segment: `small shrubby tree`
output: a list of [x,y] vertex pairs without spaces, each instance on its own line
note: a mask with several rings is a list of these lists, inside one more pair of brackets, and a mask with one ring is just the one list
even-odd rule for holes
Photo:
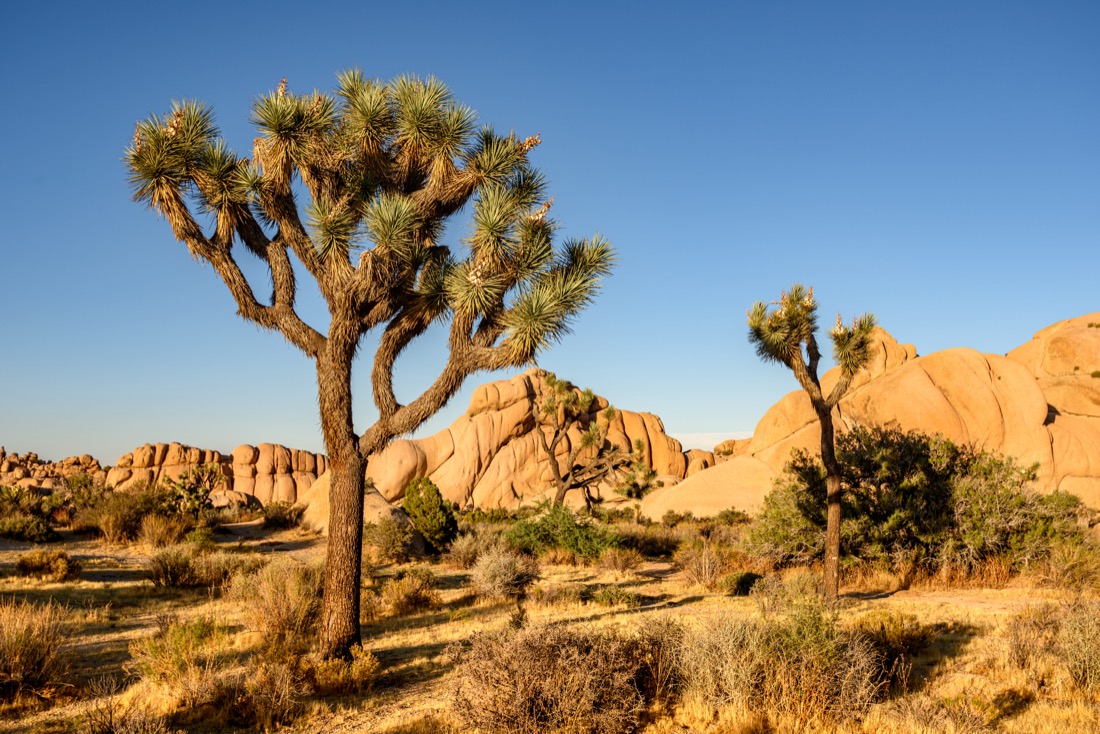
[[872,314],[864,314],[855,319],[850,326],[845,326],[839,314],[830,335],[834,345],[833,356],[839,370],[839,378],[829,395],[824,395],[817,372],[821,354],[816,341],[817,305],[811,289],[795,283],[788,292],[782,293],[780,301],[769,304],[757,302],[748,310],[749,339],[762,359],[781,363],[789,368],[808,395],[820,425],[821,457],[826,476],[827,527],[825,545],[824,574],[824,596],[833,601],[838,595],[841,512],[841,493],[840,474],[834,450],[834,432],[832,412],[850,385],[852,377],[871,360],[871,335],[876,322]]
[[[546,373],[545,383],[549,390],[540,407],[538,416],[540,427],[535,432],[541,448],[547,459],[555,489],[552,505],[561,505],[570,491],[581,490],[586,504],[590,509],[597,500],[591,488],[602,479],[614,477],[618,474],[644,464],[640,444],[630,452],[608,441],[607,436],[611,423],[618,414],[613,405],[599,411],[597,398],[591,389],[578,390],[568,381],[559,379],[554,373]],[[558,446],[568,439],[570,429],[575,427],[581,430],[580,439],[570,445],[568,452],[562,458],[558,454]],[[647,484],[653,479],[638,469],[637,477]]]
[[[404,76],[382,84],[355,70],[340,73],[337,93],[292,94],[285,82],[253,103],[251,119],[259,131],[249,155],[237,155],[220,137],[211,108],[194,101],[175,102],[169,114],[140,121],[124,157],[134,198],[166,218],[176,238],[225,283],[243,319],[277,332],[315,362],[321,429],[330,466],[329,523],[322,630],[325,655],[346,657],[358,641],[365,458],[383,449],[394,437],[413,431],[443,406],[472,373],[530,364],[538,352],[568,332],[572,318],[591,303],[613,260],[613,250],[602,237],[569,240],[557,249],[544,180],[528,159],[540,136],[523,139],[477,127],[474,111],[457,103],[439,80]],[[449,323],[447,360],[433,383],[407,403],[399,401],[394,388],[394,366],[410,344],[438,323]],[[352,364],[367,333],[378,339],[371,371],[371,394],[378,419],[366,430],[357,429],[352,416]],[[329,312],[326,332],[305,323],[296,307],[300,272],[313,280]],[[473,222],[459,252],[443,244],[445,225],[465,207]],[[242,254],[258,259],[267,275],[261,297],[240,265]],[[196,215],[207,216],[212,227],[205,232]]]
[[458,524],[451,504],[444,500],[438,488],[430,479],[425,477],[412,480],[406,488],[403,508],[416,528],[436,553],[442,553],[450,546],[458,533]]

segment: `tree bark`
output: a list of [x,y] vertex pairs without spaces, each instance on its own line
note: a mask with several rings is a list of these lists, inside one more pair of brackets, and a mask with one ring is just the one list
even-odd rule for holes
[[835,457],[834,434],[831,411],[828,405],[815,406],[821,429],[821,454],[826,473],[827,495],[827,517],[824,562],[823,594],[825,601],[831,603],[836,601],[839,591],[839,576],[841,501],[840,469]]
[[318,394],[322,430],[325,440],[330,478],[329,499],[329,534],[327,547],[321,635],[321,652],[324,657],[349,657],[351,647],[360,642],[360,589],[364,496],[364,461],[359,449],[352,418],[351,371],[355,340],[334,340],[330,334],[329,344],[317,359]]

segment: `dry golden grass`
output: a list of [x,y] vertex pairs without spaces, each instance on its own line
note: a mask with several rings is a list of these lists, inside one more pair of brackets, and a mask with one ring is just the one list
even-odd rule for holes
[[[1014,654],[1013,621],[1026,609],[1049,603],[1061,609],[1081,591],[1063,590],[1043,579],[1003,579],[992,567],[976,579],[915,579],[908,590],[897,576],[870,573],[846,576],[840,613],[842,622],[876,612],[909,613],[937,631],[931,646],[915,658],[908,694],[873,705],[864,720],[835,729],[840,733],[997,732],[1052,734],[1100,731],[1100,705],[1077,690],[1055,645],[1035,643],[1030,655]],[[72,693],[36,712],[0,713],[0,733],[79,731],[82,713],[91,699],[90,681],[102,675],[120,676],[128,663],[130,643],[155,633],[158,614],[175,613],[185,619],[211,615],[226,627],[226,652],[243,665],[264,646],[260,635],[247,630],[245,609],[211,589],[156,589],[141,573],[151,551],[139,544],[122,547],[67,535],[58,546],[82,564],[84,570],[77,581],[42,582],[14,576],[15,564],[29,544],[0,543],[0,598],[61,604],[68,633],[66,646],[73,655]],[[365,731],[393,734],[449,733],[461,730],[447,707],[455,669],[447,649],[476,635],[505,628],[516,606],[510,601],[478,600],[469,587],[470,571],[433,565],[439,607],[397,615],[364,615],[364,650],[378,660],[371,691],[306,696],[296,719],[282,731],[342,734]],[[667,561],[647,561],[627,571],[611,567],[547,564],[527,603],[528,624],[581,624],[628,634],[651,625],[655,619],[673,616],[691,630],[733,617],[758,618],[762,609],[756,597],[732,597],[696,586]],[[728,707],[718,710],[682,702],[646,712],[642,734],[742,734],[778,730],[758,713]],[[323,555],[323,540],[296,530],[272,533],[258,529],[258,522],[214,539],[220,548],[261,549],[307,564]],[[117,694],[121,701],[141,701],[159,714],[179,709],[179,700],[162,687],[145,681]],[[589,600],[594,589],[613,585],[639,598],[640,606],[602,606]],[[213,712],[199,710],[173,728],[194,731],[234,730]],[[416,567],[409,564],[382,569],[377,590],[398,571]]]

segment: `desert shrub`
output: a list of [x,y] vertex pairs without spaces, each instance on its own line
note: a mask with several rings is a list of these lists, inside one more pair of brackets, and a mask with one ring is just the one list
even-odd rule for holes
[[699,540],[681,547],[674,555],[674,563],[684,574],[690,583],[700,586],[710,591],[714,591],[717,587],[726,570],[726,564],[723,558],[717,553],[712,544],[704,540]]
[[497,507],[495,508],[476,508],[460,513],[462,523],[469,526],[486,524],[490,525],[506,523],[513,521],[517,519],[517,514],[504,508]]
[[[1005,559],[1012,574],[1045,557],[1056,542],[1081,542],[1081,533],[1075,524],[1080,502],[1065,493],[1044,497],[1028,490],[1035,469],[1018,467],[1014,461],[938,437],[891,428],[857,426],[837,439],[836,454],[841,469],[842,501],[841,555],[860,558],[865,563],[901,571],[907,579],[919,571],[934,572],[942,568],[956,569],[963,576],[979,570],[995,559]],[[744,542],[747,549],[779,566],[806,565],[822,559],[826,521],[825,472],[819,461],[807,452],[795,451]]]
[[360,599],[360,624],[373,624],[382,616],[383,610],[383,606],[382,601],[378,594],[368,590],[361,590]]
[[681,540],[679,533],[663,525],[655,524],[647,525],[620,526],[616,528],[619,547],[636,550],[646,558],[670,558],[679,547]]
[[125,701],[118,695],[121,691],[121,685],[118,680],[109,676],[94,679],[88,686],[89,699],[80,718],[80,734],[169,734],[170,730],[165,718],[156,714],[145,701],[133,699]]
[[678,661],[685,634],[685,628],[671,617],[665,616],[651,620],[637,630],[630,640],[632,657],[640,664],[634,681],[644,700],[648,702],[667,703],[678,695],[681,683]]
[[185,534],[184,541],[193,548],[198,551],[206,551],[213,550],[216,546],[213,529],[209,526],[204,524],[195,527]]
[[683,523],[693,522],[695,518],[691,510],[680,513],[670,509],[661,517],[661,524],[668,528],[673,528]]
[[159,548],[180,543],[191,528],[191,523],[187,518],[176,515],[169,516],[157,513],[141,518],[137,535],[137,539],[152,548]]
[[442,602],[441,594],[434,587],[434,577],[429,573],[406,573],[387,581],[382,585],[381,598],[383,603],[395,617],[438,608]]
[[83,526],[96,528],[107,542],[117,544],[135,540],[139,534],[143,518],[152,514],[171,514],[173,510],[170,497],[163,487],[140,483],[124,491],[116,490],[105,494],[97,504],[80,513],[77,519]]
[[255,573],[267,564],[268,560],[258,554],[226,551],[216,551],[207,553],[198,552],[191,556],[191,572],[195,586],[206,587],[224,587],[237,575]]
[[49,542],[57,539],[57,535],[52,528],[49,521],[50,510],[45,503],[45,498],[33,489],[11,486],[0,486],[0,538],[32,543]]
[[1018,668],[1025,669],[1045,651],[1051,649],[1058,641],[1061,624],[1061,611],[1055,604],[1041,604],[1026,607],[1009,618],[1005,625],[1004,633],[1009,661]]
[[597,586],[590,594],[590,599],[594,604],[605,607],[615,607],[619,606],[632,607],[639,606],[642,602],[641,597],[636,593],[615,584],[606,584]]
[[63,551],[38,549],[31,551],[20,556],[16,565],[16,573],[21,576],[37,578],[41,580],[57,582],[76,579],[81,571],[81,564]]
[[496,546],[481,554],[471,570],[470,583],[475,593],[481,598],[518,600],[524,598],[528,589],[539,577],[540,570],[537,562],[531,557],[502,546]]
[[491,533],[477,530],[462,533],[453,540],[447,553],[446,560],[449,565],[455,568],[464,569],[472,568],[480,556],[488,550],[501,544],[499,538]]
[[886,683],[904,688],[908,685],[913,659],[927,648],[935,639],[935,630],[932,626],[923,624],[916,616],[899,611],[880,610],[863,614],[853,620],[847,627],[867,639],[878,653],[881,659]]
[[391,516],[385,515],[376,522],[364,524],[364,544],[372,548],[377,560],[401,563],[408,561],[411,553],[412,529],[409,525],[399,522]]
[[425,477],[412,480],[405,489],[403,508],[416,528],[421,534],[435,553],[443,553],[458,535],[458,525],[452,505],[444,500],[438,488],[430,479]]
[[145,574],[155,587],[174,588],[194,587],[198,585],[192,566],[192,551],[189,547],[182,545],[173,545],[156,550],[150,557],[146,565]]
[[68,668],[69,661],[63,650],[64,633],[61,608],[55,604],[35,605],[25,601],[7,600],[0,598],[0,700],[9,700],[23,693],[42,693],[63,680]]
[[297,527],[301,521],[306,508],[301,505],[297,505],[287,502],[270,502],[262,508],[263,515],[262,526],[266,529],[286,529]]
[[227,695],[226,682],[220,674],[227,640],[227,630],[210,617],[202,616],[188,621],[182,621],[169,617],[160,620],[160,628],[154,635],[131,642],[129,649],[135,670],[144,678],[165,686],[178,697],[184,706],[190,708],[222,701]]
[[718,585],[724,592],[732,596],[745,596],[749,595],[756,583],[764,577],[759,574],[752,572],[739,571],[726,574],[719,580]]
[[583,600],[583,589],[579,585],[563,583],[550,583],[533,586],[530,595],[536,604],[543,606],[566,606],[580,604]]
[[320,611],[324,569],[319,566],[304,566],[286,558],[280,558],[272,561],[254,573],[240,572],[231,578],[229,597],[241,605],[248,627],[261,633],[269,644],[275,646],[287,645],[294,646],[303,645],[315,628]]
[[352,693],[362,694],[370,690],[376,678],[379,665],[377,658],[358,644],[350,649],[351,660],[339,658],[323,659],[317,656],[309,658],[305,670],[308,680],[315,692],[322,696]]
[[741,525],[748,525],[751,521],[751,517],[744,511],[734,508],[728,508],[718,513],[714,518],[715,523],[729,527]]
[[881,658],[868,639],[840,628],[834,615],[813,599],[804,599],[788,607],[784,615],[760,620],[725,618],[685,635],[678,664],[685,698],[718,711],[726,707],[766,713],[773,725],[798,731],[822,730],[840,721],[859,718],[881,694],[882,680]]
[[1078,600],[1068,608],[1062,621],[1060,638],[1062,652],[1070,677],[1078,689],[1092,696],[1100,695],[1100,601]]
[[644,702],[635,683],[640,665],[627,640],[603,631],[552,626],[476,635],[461,658],[452,701],[452,712],[467,728],[521,734],[581,732],[612,734],[633,730]]
[[247,719],[263,731],[274,731],[294,721],[304,709],[304,698],[312,692],[300,665],[278,660],[261,660],[249,670],[244,683],[241,703]]
[[604,550],[596,561],[599,568],[619,574],[624,574],[635,570],[641,566],[645,558],[636,550],[611,547]]
[[579,517],[564,505],[542,507],[536,517],[518,520],[504,537],[523,552],[540,555],[548,549],[557,548],[564,549],[584,559],[594,560],[606,549],[616,544],[616,538],[613,533],[588,519]]

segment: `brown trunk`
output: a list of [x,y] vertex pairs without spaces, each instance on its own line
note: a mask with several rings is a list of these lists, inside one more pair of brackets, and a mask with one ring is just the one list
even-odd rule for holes
[[317,362],[318,388],[321,424],[325,440],[330,479],[328,536],[321,636],[321,653],[327,658],[335,657],[350,658],[350,647],[361,641],[360,624],[360,587],[364,492],[364,464],[352,422],[351,365],[354,354],[354,342],[334,340],[331,333],[328,346],[319,356]]
[[826,471],[827,483],[827,519],[824,561],[823,595],[826,602],[833,602],[838,598],[839,586],[840,530],[841,520],[841,490],[839,466],[835,458],[834,435],[831,412],[827,405],[815,406],[821,429],[821,447],[822,461]]

